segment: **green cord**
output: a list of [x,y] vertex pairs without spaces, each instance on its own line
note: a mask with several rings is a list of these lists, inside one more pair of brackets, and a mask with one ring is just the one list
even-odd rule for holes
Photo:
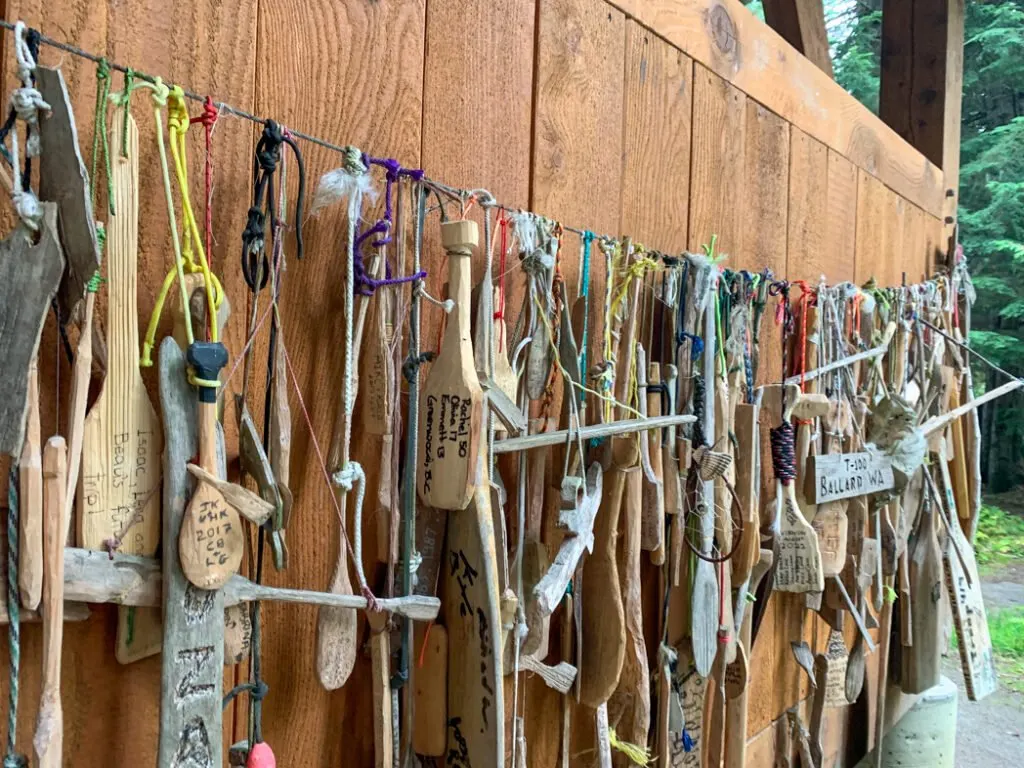
[[101,147],[104,158],[106,176],[108,200],[108,208],[111,215],[115,214],[113,189],[106,116],[106,106],[110,91],[110,66],[104,57],[97,66],[97,95],[94,119],[94,130],[90,179],[91,200],[94,213],[96,208],[96,186],[95,182],[99,152]]
[[128,123],[127,116],[129,112],[130,105],[130,101],[129,97],[133,88],[133,82],[135,78],[135,73],[133,69],[129,67],[125,72],[124,81],[124,98],[122,105],[124,112],[124,117],[122,120],[122,134],[121,151],[123,159],[128,157],[127,147],[128,137]]

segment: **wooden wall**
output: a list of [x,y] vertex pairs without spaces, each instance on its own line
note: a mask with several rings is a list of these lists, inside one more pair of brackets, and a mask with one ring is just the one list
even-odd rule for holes
[[[455,186],[488,188],[499,200],[599,233],[628,234],[662,251],[697,249],[715,233],[729,265],[810,280],[916,280],[926,272],[941,234],[942,173],[734,0],[251,0],[234,4],[207,0],[7,0],[7,19],[22,19],[48,34],[298,129],[399,161]],[[264,734],[283,766],[372,765],[372,722],[368,655],[341,691],[325,693],[314,676],[316,614],[312,608],[269,604],[264,607],[264,666],[271,693],[264,706]],[[160,663],[156,658],[122,668],[113,659],[115,612],[98,606],[88,622],[69,625],[64,638],[65,755],[78,768],[155,763]],[[329,441],[341,364],[341,236],[337,217],[306,222],[307,259],[289,264],[283,300],[288,348],[319,442]],[[236,312],[226,339],[233,352],[243,345],[245,293],[238,266],[239,242],[250,194],[250,163],[258,128],[238,118],[223,117],[215,132],[214,267],[223,277]],[[751,737],[763,733],[753,754],[766,766],[772,721],[808,692],[788,642],[803,635],[820,651],[828,637],[795,600],[775,596],[752,658]],[[305,426],[297,425],[293,461],[292,485],[297,501],[289,536],[293,562],[286,574],[269,573],[270,583],[309,588],[326,586],[337,541],[336,520]],[[139,301],[145,319],[170,258],[148,97],[139,95],[133,109],[142,129],[143,196]],[[29,753],[39,691],[40,630],[31,625],[23,630],[21,745]],[[90,137],[95,88],[95,66],[44,47],[43,64],[61,64],[72,88],[82,136]],[[531,686],[526,702],[533,764],[553,765],[558,731],[544,717],[557,711],[543,691]],[[337,155],[307,143],[302,146],[311,182],[340,163]],[[42,345],[43,381],[56,382],[56,342],[51,320]],[[44,436],[58,430],[57,391],[44,392]],[[841,749],[846,724],[838,718],[827,740],[832,754]],[[576,285],[575,242],[568,237],[567,285]],[[765,381],[779,377],[780,361],[768,353],[761,372]],[[189,148],[198,172],[202,143],[197,135]],[[436,247],[425,256],[428,271],[440,266]],[[240,709],[233,736],[244,737]]]

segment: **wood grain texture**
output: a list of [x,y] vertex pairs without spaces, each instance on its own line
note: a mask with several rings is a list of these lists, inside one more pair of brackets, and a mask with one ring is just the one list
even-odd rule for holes
[[[258,3],[254,109],[293,127],[356,145],[377,157],[393,157],[409,168],[420,163],[425,3],[388,0],[380,3],[271,0]],[[264,706],[264,734],[281,764],[373,764],[373,708],[354,704],[370,694],[371,659],[360,656],[345,688],[328,695],[314,676],[315,626],[312,608],[266,605],[263,615],[263,651],[265,659],[291,658],[290,664],[271,664],[264,669],[274,705]],[[343,232],[343,212],[330,209],[304,227],[306,259],[290,265],[282,293],[285,344],[320,446],[327,445],[338,399],[344,354],[339,331],[325,337],[322,328],[343,328],[343,268],[336,245]],[[321,589],[327,584],[336,553],[338,521],[306,426],[293,434],[292,455],[308,457],[305,462],[294,461],[289,484],[296,501],[288,533],[293,556],[287,573],[267,573],[267,583]],[[378,444],[354,434],[353,457],[365,467],[367,488],[377,488],[380,463]],[[341,165],[336,153],[302,144],[310,185],[325,171]],[[372,579],[376,526],[370,515],[364,515],[364,563]],[[425,267],[434,270],[440,265],[440,252],[424,253]],[[294,200],[296,176],[294,163],[289,169],[289,195]],[[235,739],[245,738],[244,717],[236,720]],[[262,397],[249,402],[254,413],[262,412]],[[253,380],[253,391],[262,392],[262,375]],[[264,341],[255,351],[257,361],[266,354]],[[349,518],[347,527],[350,540],[355,534]],[[286,252],[294,254],[293,240],[289,239]],[[232,229],[232,255],[238,237]],[[363,215],[371,220],[376,211],[366,210]],[[235,219],[236,228],[244,222],[244,214]],[[332,531],[325,543],[324,530]]]
[[744,244],[743,208],[736,204],[736,192],[744,173],[744,131],[748,115],[745,95],[705,67],[696,64],[694,71],[694,119],[692,139],[692,159],[688,249],[696,253],[716,234],[718,252],[736,256]]
[[636,19],[753,98],[842,155],[933,215],[939,215],[942,206],[943,180],[941,169],[903,141],[894,131],[838,85],[830,77],[751,15],[738,0],[615,0],[612,4]]
[[828,148],[795,127],[791,132],[789,202],[788,210],[787,261],[791,268],[787,274],[788,279],[800,278],[815,282],[823,275],[831,281],[836,279],[834,270],[839,266],[833,253],[826,247],[829,221],[828,215]]
[[884,284],[886,266],[884,253],[886,220],[886,189],[879,181],[863,171],[858,171],[857,196],[855,280],[859,286],[874,277],[880,284]]
[[687,220],[689,196],[691,117],[693,94],[693,64],[691,59],[630,19],[626,24],[626,75],[624,101],[625,130],[623,140],[622,215],[621,230],[639,242],[669,253],[681,251],[687,244]]
[[830,149],[828,153],[828,168],[826,250],[833,256],[830,268],[835,271],[826,273],[831,281],[853,280],[855,276],[856,235],[857,231],[858,170],[851,162],[838,153]]

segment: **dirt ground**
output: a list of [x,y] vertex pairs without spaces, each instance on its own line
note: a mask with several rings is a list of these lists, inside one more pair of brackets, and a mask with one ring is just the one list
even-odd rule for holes
[[[956,768],[999,768],[1024,765],[1024,695],[1003,688],[980,702],[972,702],[967,699],[958,657],[954,650],[944,659],[945,672],[959,687]],[[1016,563],[986,576],[983,589],[987,611],[1014,606],[1024,605],[1024,563]]]

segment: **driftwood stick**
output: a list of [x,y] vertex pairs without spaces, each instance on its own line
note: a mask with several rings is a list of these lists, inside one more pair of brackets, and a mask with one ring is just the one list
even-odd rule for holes
[[197,481],[210,484],[220,492],[228,504],[236,509],[239,514],[257,526],[263,525],[275,511],[275,506],[242,486],[223,480],[198,465],[190,463],[186,466],[188,471]]
[[47,441],[43,456],[43,469],[45,489],[44,542],[44,556],[46,572],[41,606],[43,615],[43,666],[42,689],[34,746],[40,768],[58,768],[62,767],[63,719],[60,692],[63,627],[63,567],[64,523],[63,519],[67,478],[66,443],[62,437],[56,436]]
[[521,437],[494,441],[494,454],[518,452],[540,447],[555,445],[571,441],[583,440],[622,435],[667,427],[672,427],[694,422],[696,418],[692,415],[673,415],[653,418],[622,420],[590,426],[577,430],[559,430]]
[[1018,389],[1024,384],[1023,380],[1016,380],[1006,383],[963,405],[951,410],[944,414],[933,417],[922,424],[920,429],[925,437],[940,429],[956,419],[974,410],[980,406]]
[[801,375],[792,376],[784,380],[786,385],[799,384],[816,379],[825,374],[866,360],[872,360],[885,354],[888,350],[888,344],[884,344],[831,362],[823,366],[812,369]]
[[[76,548],[65,548],[65,598],[72,601],[137,606],[160,606],[161,595],[160,563],[156,559],[139,556],[116,555],[111,559],[106,553]],[[368,607],[365,597],[260,585],[236,574],[231,577],[223,588],[226,607],[254,600],[265,600],[363,610]],[[419,621],[436,619],[440,606],[440,599],[423,596],[406,596],[395,598],[377,598],[376,603],[381,609]]]

